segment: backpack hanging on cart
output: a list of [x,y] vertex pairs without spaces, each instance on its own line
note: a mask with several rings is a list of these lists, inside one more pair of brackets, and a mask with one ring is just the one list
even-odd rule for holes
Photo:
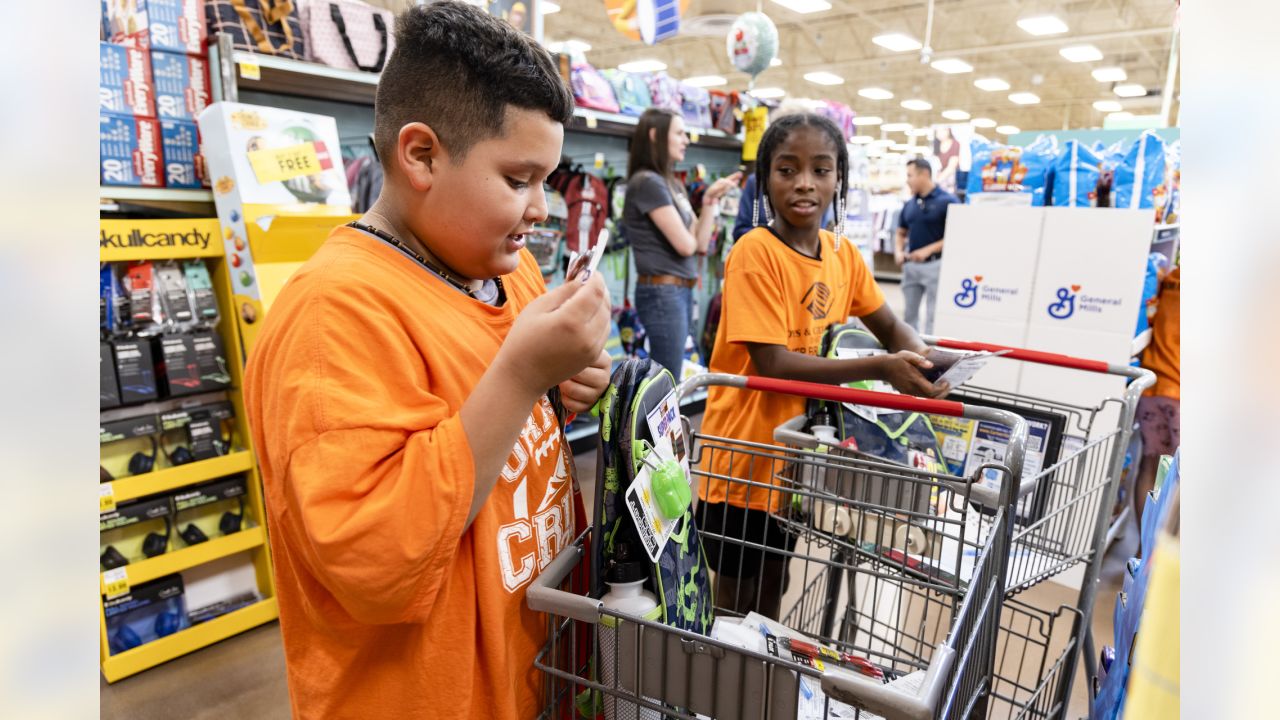
[[[599,533],[592,547],[592,597],[602,597],[604,590],[603,582],[621,547],[627,545],[631,557],[645,557],[639,533],[626,506],[625,493],[644,464],[645,449],[655,443],[646,418],[676,387],[670,372],[648,359],[627,359],[617,367],[599,407],[601,424],[598,439],[597,487],[593,517]],[[659,622],[684,630],[709,635],[714,618],[710,579],[692,510],[687,507],[671,537],[652,566],[646,585],[657,595],[662,611]]]

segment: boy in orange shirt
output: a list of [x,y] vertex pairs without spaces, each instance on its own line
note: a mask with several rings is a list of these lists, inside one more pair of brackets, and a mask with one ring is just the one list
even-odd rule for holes
[[559,162],[564,129],[574,104],[548,53],[509,25],[463,3],[446,2],[408,10],[396,22],[396,46],[380,78],[375,107],[375,143],[386,174],[380,198],[360,222],[337,229],[276,299],[249,364],[244,395],[263,474],[294,718],[532,718],[541,710],[541,681],[532,664],[546,637],[546,618],[527,609],[524,590],[576,534],[567,448],[547,393],[557,386],[567,410],[580,412],[592,406],[608,383],[608,297],[599,276],[547,292],[534,258],[524,249],[524,232],[547,216],[542,183]]
[[[932,365],[924,356],[928,350],[914,330],[894,315],[855,246],[820,228],[825,208],[847,194],[848,156],[843,136],[831,120],[809,113],[784,117],[768,127],[758,151],[759,204],[770,221],[743,236],[734,246],[725,264],[722,313],[711,361],[711,372],[764,376],[833,384],[875,379],[888,382],[901,392],[932,397],[944,395],[950,388],[931,384],[919,371]],[[704,468],[712,476],[700,486],[698,516],[708,563],[715,572],[717,605],[743,613],[753,610],[776,619],[786,583],[785,565],[795,540],[772,517],[787,493],[770,489],[777,484],[775,461],[764,453],[752,458],[714,450]],[[704,434],[769,445],[776,427],[805,411],[805,399],[725,387],[712,387],[709,393],[702,428]],[[892,354],[860,359],[817,358],[823,336],[830,325],[842,323],[856,315]],[[714,475],[759,483],[762,487],[716,479]],[[733,543],[716,541],[708,533],[733,538]],[[843,222],[843,205],[837,202],[836,222]]]

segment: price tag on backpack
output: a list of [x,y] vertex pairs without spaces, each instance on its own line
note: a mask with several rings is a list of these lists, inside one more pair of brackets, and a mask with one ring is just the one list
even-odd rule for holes
[[127,571],[127,567],[120,567],[103,572],[101,576],[102,582],[102,591],[108,600],[130,593],[130,586]]
[[255,61],[243,60],[238,63],[241,79],[257,81],[261,79],[260,65]]
[[113,484],[110,482],[100,484],[100,503],[99,510],[100,514],[114,511],[116,507],[116,503],[114,495]]

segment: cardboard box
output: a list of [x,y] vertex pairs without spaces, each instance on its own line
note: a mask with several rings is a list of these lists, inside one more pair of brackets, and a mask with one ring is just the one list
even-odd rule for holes
[[119,384],[116,376],[115,363],[110,344],[103,341],[100,345],[100,409],[107,409],[119,406],[121,402]]
[[201,153],[197,123],[193,121],[164,119],[160,121],[160,129],[165,171],[165,186],[171,188],[191,188],[210,187],[204,158]]
[[211,392],[226,389],[232,385],[224,345],[220,335],[212,331],[200,331],[192,335],[201,385],[201,392]]
[[168,119],[179,119],[194,120],[211,102],[211,89],[208,63],[206,59],[189,55],[160,51],[151,51],[152,76],[155,88],[155,101],[157,117]]
[[156,116],[155,97],[151,60],[147,50],[102,42],[100,46],[100,110],[104,112],[149,117]]
[[202,388],[193,338],[188,335],[165,335],[156,339],[156,354],[159,359],[160,374],[163,379],[163,386],[170,397],[185,396],[201,392]]
[[156,380],[155,366],[149,340],[141,339],[118,339],[113,342],[113,351],[122,404],[133,404],[157,399],[159,395]]
[[148,49],[150,45],[150,38],[148,18],[148,0],[101,0],[101,7],[105,38],[112,43],[128,46]]
[[948,313],[989,320],[1026,322],[1036,279],[1037,258],[1044,215],[1042,209],[983,206],[951,205],[947,211],[946,244],[939,281],[938,314]]
[[[1125,384],[1124,377],[1041,365],[1029,365],[1023,370],[1020,391],[1029,396],[1089,407],[1099,406],[1106,398],[1119,398],[1123,396]],[[1032,325],[1028,331],[1028,346],[1035,349],[1126,365],[1131,347],[1131,338],[1123,334],[1103,333],[1072,329],[1060,326]],[[1105,431],[1115,429],[1119,420],[1118,403],[1109,403],[1095,420],[1094,427]]]
[[200,0],[146,0],[147,19],[151,48],[168,51],[203,56],[207,55],[206,41],[207,37],[204,2]]
[[160,129],[158,121],[150,118],[133,117],[118,115],[100,115],[100,181],[102,185],[158,187],[163,187]]

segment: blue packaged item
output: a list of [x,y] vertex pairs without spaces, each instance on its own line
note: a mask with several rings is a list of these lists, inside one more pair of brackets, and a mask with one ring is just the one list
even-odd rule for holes
[[151,48],[179,53],[198,55],[205,55],[206,30],[204,4],[201,0],[147,0],[148,21]]
[[1140,334],[1150,327],[1150,319],[1154,316],[1158,294],[1161,259],[1168,260],[1160,253],[1151,253],[1148,258],[1138,319],[1135,335]]
[[127,594],[117,597],[103,600],[103,607],[106,623],[110,654],[115,655],[178,632],[191,626],[185,604],[183,579],[179,574],[173,574],[153,581],[133,586]]
[[1130,209],[1140,208],[1153,209],[1158,206],[1157,196],[1163,199],[1166,188],[1166,150],[1164,141],[1153,131],[1147,129],[1129,150],[1116,170],[1115,181],[1115,207]]
[[198,57],[154,50],[151,54],[152,75],[155,86],[157,116],[161,118],[194,120],[211,102],[211,92],[207,60]]
[[1051,204],[1056,207],[1095,207],[1097,198],[1097,188],[1101,173],[1100,161],[1097,155],[1087,146],[1076,140],[1068,140],[1055,163],[1055,179]]
[[1102,169],[1114,171],[1118,169],[1125,156],[1125,144],[1123,140],[1118,140],[1110,146],[1103,147],[1101,142],[1095,143],[1094,152],[1100,159]]
[[162,187],[160,133],[156,119],[104,114],[100,116],[100,181],[102,185]]
[[101,42],[100,47],[100,111],[121,114],[149,117],[155,117],[155,94],[150,63],[147,51],[139,48]]
[[200,153],[198,127],[196,122],[183,120],[162,120],[160,124],[165,172],[165,186],[171,188],[183,188],[196,189],[202,187],[206,179],[204,161]]
[[976,194],[983,192],[983,169],[991,160],[992,143],[984,138],[975,135],[970,142],[971,170],[967,175],[965,187],[966,195],[966,202]]
[[650,107],[652,102],[646,77],[636,73],[630,73],[613,69],[608,69],[600,72],[614,88],[615,94],[621,113],[637,117]]
[[1057,140],[1052,136],[1042,135],[1025,148],[1014,147],[993,143],[977,138],[972,142],[971,149],[972,162],[966,190],[967,198],[980,193],[995,192],[1016,192],[1027,193],[1033,196],[1032,205],[1045,205],[1045,188],[1057,149]]
[[686,83],[680,83],[679,88],[681,100],[681,113],[686,123],[695,128],[710,128],[712,125],[710,113],[710,94],[706,89],[690,85]]

